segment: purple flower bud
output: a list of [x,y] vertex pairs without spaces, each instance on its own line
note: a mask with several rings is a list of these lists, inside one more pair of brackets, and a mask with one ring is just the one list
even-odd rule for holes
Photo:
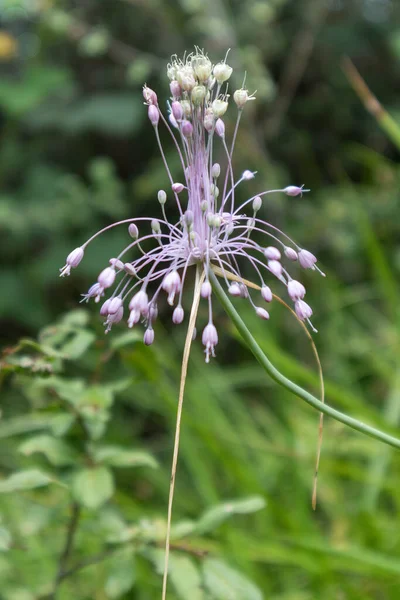
[[257,316],[264,320],[268,320],[269,318],[269,314],[264,308],[260,307],[256,307],[256,312]]
[[274,275],[279,278],[282,274],[282,266],[280,262],[276,260],[269,260],[268,263],[268,268],[271,272]]
[[124,266],[124,271],[130,275],[132,276],[136,276],[136,271],[132,264],[128,263],[125,263]]
[[277,261],[281,259],[281,254],[279,250],[275,247],[271,246],[266,248],[265,247],[264,254],[267,259]]
[[229,294],[233,296],[234,297],[241,297],[242,294],[241,289],[238,283],[235,282],[231,284],[228,289]]
[[174,117],[177,122],[181,121],[183,117],[183,108],[180,102],[176,101],[174,101],[171,106],[171,110]]
[[89,289],[87,293],[82,295],[83,297],[82,302],[84,301],[88,302],[90,298],[97,297],[95,301],[100,301],[100,296],[103,295],[104,291],[102,287],[99,283],[94,283]]
[[151,328],[149,328],[145,331],[143,340],[145,345],[150,346],[154,341],[154,330]]
[[305,287],[299,282],[295,280],[292,280],[288,282],[288,293],[290,297],[293,301],[300,299],[302,299],[306,293]]
[[105,316],[109,314],[109,308],[111,300],[109,299],[107,299],[102,305],[99,312],[101,316]]
[[129,310],[135,310],[144,315],[147,314],[148,308],[148,298],[147,293],[143,290],[138,291],[131,299],[129,305]]
[[149,119],[152,124],[155,128],[158,124],[159,120],[160,117],[158,108],[152,104],[150,104],[148,108],[148,115]]
[[107,267],[102,271],[98,277],[98,282],[104,289],[108,288],[112,286],[115,280],[116,273],[114,268],[112,267]]
[[118,312],[122,305],[122,299],[119,297],[115,297],[111,299],[110,298],[110,302],[108,306],[108,313],[110,314],[114,314]]
[[182,90],[178,82],[179,81],[174,80],[172,82],[171,80],[170,87],[171,95],[175,98],[179,98],[182,94]]
[[179,292],[181,288],[181,280],[179,274],[175,269],[166,275],[162,283],[162,287],[168,294],[168,298],[167,300],[170,305],[173,305],[175,294]]
[[261,292],[262,298],[267,302],[271,302],[273,298],[273,295],[271,290],[269,286],[264,285],[263,287],[262,285]]
[[128,327],[131,328],[140,321],[140,311],[135,309],[132,309],[130,313],[130,315],[128,319]]
[[181,193],[184,188],[184,186],[182,183],[178,183],[178,182],[171,185],[173,192],[178,194]]
[[206,363],[209,363],[210,354],[215,357],[214,349],[218,342],[218,336],[217,331],[215,327],[212,323],[209,323],[203,331],[202,338],[202,342],[205,347],[206,359]]
[[66,263],[66,264],[73,268],[77,267],[81,261],[84,255],[84,252],[83,248],[79,247],[75,249],[67,256]]
[[123,270],[124,266],[124,263],[120,260],[116,258],[113,258],[109,259],[109,264],[115,268],[121,270]]
[[221,120],[223,119],[218,118],[215,124],[215,130],[218,136],[222,138],[225,136],[225,126],[223,121]]
[[136,240],[138,238],[139,234],[138,228],[135,223],[131,223],[128,228],[129,235],[134,239]]
[[317,261],[317,258],[310,252],[304,249],[302,249],[298,254],[298,259],[301,266],[306,269],[314,269],[314,266]]
[[124,309],[121,305],[115,313],[109,313],[107,321],[108,325],[109,324],[117,323],[121,321],[123,317]]
[[310,306],[304,301],[300,299],[295,302],[295,310],[296,314],[300,320],[304,320],[309,318],[312,316],[313,312]]
[[302,187],[294,186],[288,186],[282,190],[288,195],[292,197],[300,195],[301,197],[303,192],[307,192],[311,191],[308,189],[304,189],[304,185],[300,186]]
[[143,90],[143,96],[147,104],[157,106],[158,104],[157,96],[155,92],[150,88],[144,85]]
[[183,308],[179,305],[174,309],[172,319],[174,324],[181,324],[184,318],[184,312]]
[[185,121],[182,122],[181,127],[182,134],[186,137],[191,137],[193,133],[193,127],[190,121],[185,120]]
[[206,112],[204,119],[204,126],[207,132],[211,132],[214,126],[214,123],[215,119],[213,114],[212,111],[210,112]]
[[212,289],[211,285],[209,281],[204,281],[201,287],[201,297],[204,298],[208,298],[210,297],[212,293]]
[[285,247],[285,248],[284,252],[287,258],[292,261],[297,261],[298,259],[298,255],[296,251],[293,248],[289,247]]

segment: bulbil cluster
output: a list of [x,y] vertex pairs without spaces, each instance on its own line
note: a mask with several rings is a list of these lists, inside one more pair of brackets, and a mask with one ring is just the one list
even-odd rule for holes
[[[126,225],[131,241],[100,273],[96,281],[82,298],[87,301],[92,298],[97,302],[103,301],[99,312],[105,319],[106,332],[126,314],[128,326],[133,327],[141,321],[144,325],[144,344],[151,345],[154,340],[154,323],[157,318],[160,293],[166,292],[168,302],[173,308],[172,319],[175,324],[181,324],[185,318],[182,297],[188,270],[192,265],[204,272],[200,295],[208,304],[208,321],[201,335],[207,363],[218,342],[218,334],[213,322],[212,289],[209,279],[209,271],[214,264],[222,271],[229,295],[248,299],[260,319],[269,320],[269,314],[265,306],[273,300],[273,294],[266,280],[271,277],[278,279],[286,288],[297,316],[311,325],[312,308],[304,301],[306,290],[302,283],[291,278],[285,265],[297,260],[303,269],[318,270],[316,256],[300,247],[288,236],[271,223],[257,217],[266,194],[282,192],[290,196],[302,196],[303,187],[289,186],[279,190],[267,190],[249,198],[237,207],[235,201],[236,188],[256,175],[247,169],[236,179],[233,171],[232,158],[240,120],[246,104],[255,98],[243,87],[233,93],[233,102],[238,112],[231,144],[227,143],[223,118],[229,106],[228,84],[233,70],[225,60],[213,65],[205,52],[197,50],[180,60],[174,56],[167,68],[171,94],[168,118],[161,111],[156,93],[145,85],[142,92],[169,181],[169,189],[157,192],[161,216],[127,219],[105,227],[68,255],[65,266],[61,270],[61,276],[68,275],[81,261],[88,245],[103,233],[114,227]],[[164,151],[159,131],[161,127],[172,137],[182,169],[180,182],[173,178]],[[251,266],[261,287],[261,305],[254,300],[240,272],[243,262]],[[167,215],[168,202],[172,201],[176,203],[179,219],[172,222]],[[214,160],[217,151],[223,155],[224,169]],[[263,245],[253,239],[265,236]],[[148,242],[153,242],[152,249],[147,249]]]

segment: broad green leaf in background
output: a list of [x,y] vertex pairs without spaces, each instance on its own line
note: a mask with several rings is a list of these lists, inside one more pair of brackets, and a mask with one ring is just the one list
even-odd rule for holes
[[28,490],[48,485],[50,482],[55,481],[48,475],[38,469],[30,469],[18,472],[11,475],[7,478],[0,481],[0,493],[5,493]]
[[108,573],[104,588],[107,598],[114,599],[120,597],[129,591],[133,586],[135,582],[135,566],[133,549],[128,547],[123,550],[118,552],[112,559],[108,561],[106,567]]
[[101,446],[94,449],[93,456],[96,462],[115,467],[132,467],[145,466],[153,468],[157,468],[159,463],[147,452],[135,450],[130,450],[122,447],[114,446]]
[[79,470],[74,476],[72,482],[72,494],[77,502],[90,509],[96,509],[110,499],[114,492],[114,480],[111,471],[105,467],[96,467]]
[[25,441],[20,445],[19,450],[24,455],[29,456],[36,452],[44,454],[50,463],[56,466],[62,466],[74,464],[77,459],[77,455],[71,447],[64,441],[45,434],[35,436]]
[[218,600],[263,600],[263,595],[259,589],[250,581],[245,577],[222,561],[214,558],[206,558],[203,564],[203,571],[204,583],[207,589],[210,593],[213,599]]
[[215,506],[206,511],[200,518],[196,525],[194,530],[196,534],[201,534],[212,531],[229,518],[235,514],[248,514],[263,509],[266,505],[265,500],[259,496],[254,496],[245,499],[228,502]]

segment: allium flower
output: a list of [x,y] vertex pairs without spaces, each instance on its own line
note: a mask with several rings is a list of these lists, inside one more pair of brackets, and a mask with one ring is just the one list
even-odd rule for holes
[[[169,305],[174,306],[172,321],[178,325],[185,319],[182,298],[189,268],[195,266],[202,272],[201,298],[208,304],[208,318],[202,336],[207,362],[214,352],[219,338],[213,321],[212,290],[209,280],[209,269],[216,265],[222,271],[229,294],[246,299],[261,319],[269,319],[269,313],[255,303],[241,273],[241,265],[250,266],[260,284],[262,301],[271,302],[273,295],[266,280],[275,279],[286,288],[298,317],[310,324],[311,308],[303,301],[305,287],[289,275],[285,262],[297,261],[302,268],[318,270],[314,254],[297,245],[289,236],[274,225],[256,216],[266,195],[279,192],[292,196],[300,196],[309,190],[291,185],[282,189],[262,191],[236,207],[236,189],[255,177],[256,173],[246,168],[237,180],[233,172],[232,157],[240,121],[246,101],[255,99],[245,89],[236,90],[233,95],[237,118],[231,143],[225,139],[225,125],[222,119],[228,108],[227,83],[233,70],[225,61],[213,65],[205,53],[197,49],[182,60],[174,56],[166,69],[170,81],[171,99],[168,119],[161,111],[156,93],[145,85],[143,95],[169,181],[169,191],[161,190],[157,193],[161,215],[122,220],[106,227],[68,255],[65,266],[61,270],[61,276],[68,275],[81,261],[88,245],[100,235],[113,227],[126,225],[131,239],[125,248],[102,269],[96,282],[83,297],[87,301],[93,297],[96,303],[110,290],[111,294],[102,305],[99,313],[105,317],[106,332],[122,318],[128,306],[129,311],[126,315],[128,326],[133,327],[142,321],[144,325],[144,343],[148,345],[154,342],[153,325],[158,313],[157,306],[164,291]],[[160,135],[161,127],[172,137],[182,169],[179,182],[174,179],[166,159]],[[175,202],[180,217],[174,222],[167,215],[170,201]],[[214,160],[217,153],[222,154],[225,170]]]

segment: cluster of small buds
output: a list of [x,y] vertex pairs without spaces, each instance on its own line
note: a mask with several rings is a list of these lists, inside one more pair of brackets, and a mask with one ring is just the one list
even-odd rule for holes
[[[236,134],[245,104],[256,97],[242,87],[233,93],[233,101],[237,111],[237,120],[232,144],[226,143],[224,118],[229,106],[229,97],[226,85],[232,74],[232,69],[225,60],[214,65],[203,51],[196,48],[195,52],[180,59],[174,56],[167,68],[171,94],[169,117],[165,117],[160,109],[156,92],[145,86],[143,90],[144,100],[166,170],[169,185],[158,191],[157,198],[162,215],[156,218],[144,217],[124,220],[106,227],[68,255],[65,266],[60,270],[63,277],[79,265],[89,244],[102,233],[121,225],[127,226],[130,243],[102,269],[96,281],[83,296],[84,302],[93,299],[98,303],[112,287],[112,294],[101,304],[100,313],[105,319],[106,332],[123,318],[125,305],[129,307],[128,326],[133,328],[141,321],[144,325],[144,344],[151,345],[155,337],[153,325],[158,315],[158,306],[161,292],[165,292],[168,304],[174,307],[171,319],[176,326],[184,322],[183,293],[189,268],[194,266],[204,274],[199,296],[208,304],[208,320],[203,330],[202,337],[207,363],[214,354],[218,341],[218,334],[213,321],[213,296],[208,274],[215,264],[223,275],[228,292],[231,296],[248,300],[261,320],[268,320],[270,315],[266,308],[256,305],[241,273],[241,264],[247,264],[253,271],[260,285],[260,298],[269,305],[273,299],[272,289],[265,280],[268,276],[285,287],[298,318],[311,324],[312,309],[304,300],[306,290],[303,284],[292,277],[284,263],[297,263],[303,269],[319,270],[316,257],[310,252],[300,247],[276,226],[258,217],[265,195],[280,192],[292,197],[300,197],[308,190],[301,186],[290,185],[281,189],[262,191],[236,206],[235,195],[237,186],[255,178],[256,173],[248,169],[235,181],[232,159]],[[160,126],[166,129],[173,139],[182,168],[182,178],[179,182],[172,178],[159,133]],[[167,217],[168,196],[172,196],[179,217],[172,220]],[[219,162],[212,162],[219,148],[225,164],[225,171]],[[268,237],[267,243],[261,245],[252,235]]]

